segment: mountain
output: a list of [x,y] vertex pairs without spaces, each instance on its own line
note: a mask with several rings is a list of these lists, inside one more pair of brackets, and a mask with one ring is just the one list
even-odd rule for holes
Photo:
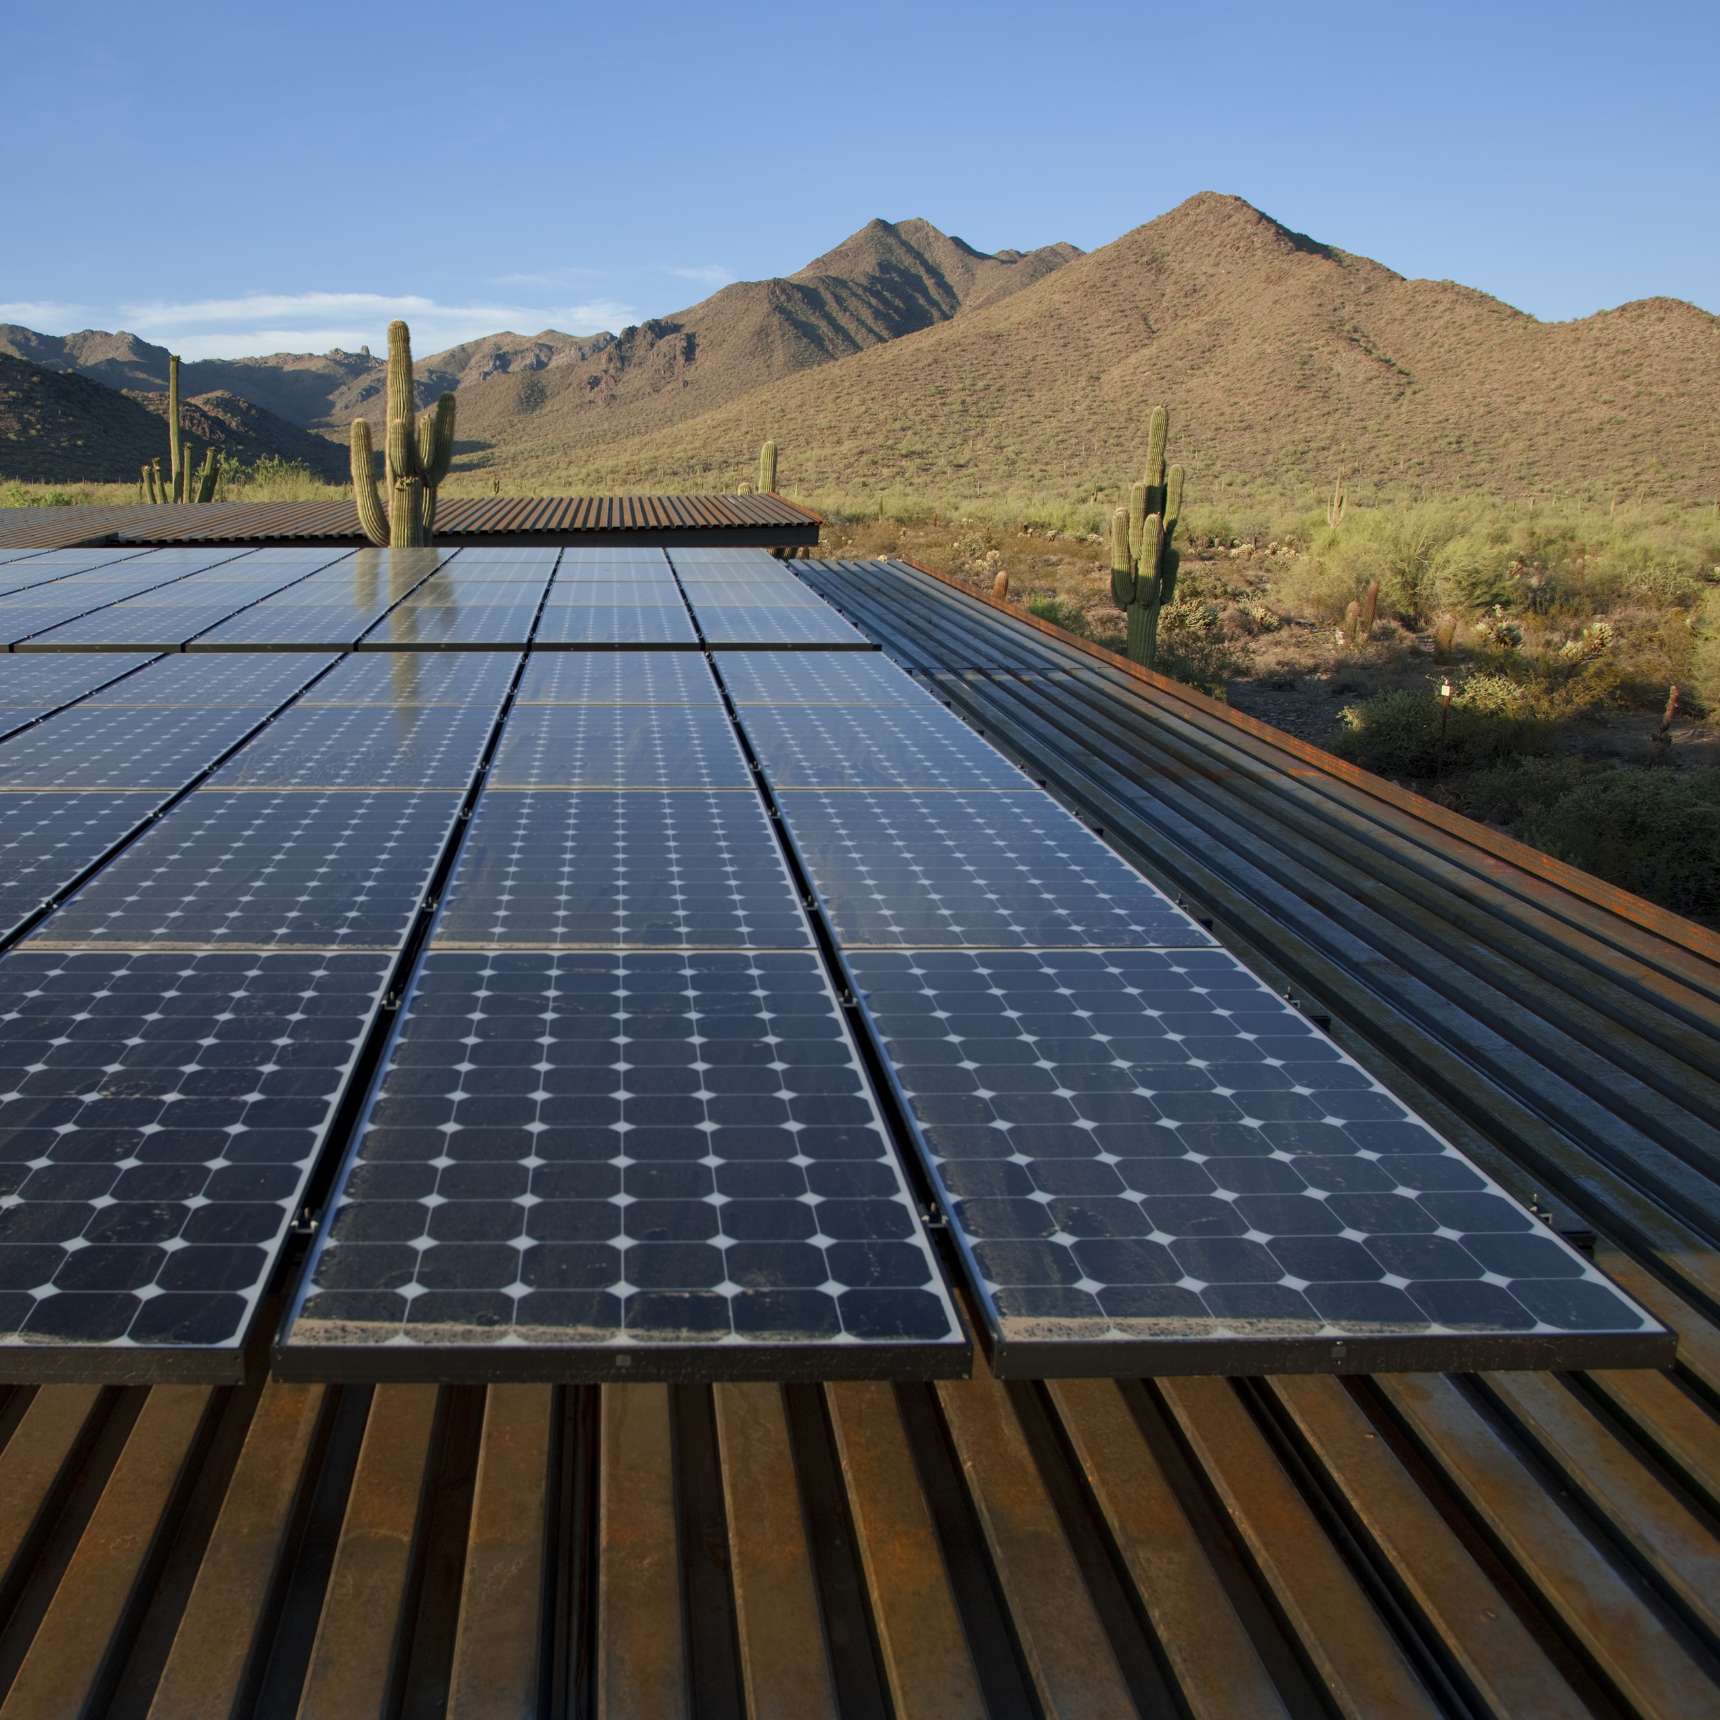
[[[1447,281],[1408,280],[1380,264],[1291,231],[1239,199],[1205,192],[1099,250],[1073,259],[1016,292],[808,373],[792,374],[700,412],[598,443],[579,419],[559,414],[495,425],[489,459],[516,484],[557,488],[701,488],[732,485],[765,435],[782,443],[784,481],[798,491],[875,489],[994,494],[1014,488],[1112,495],[1140,462],[1147,409],[1156,401],[1171,404],[1175,453],[1188,465],[1193,496],[1218,477],[1325,486],[1341,472],[1385,485],[1514,494],[1606,488],[1688,500],[1713,498],[1720,471],[1720,319],[1679,300],[1649,299],[1567,323],[1544,323],[1482,293]],[[486,428],[462,397],[462,436]]]
[[[917,219],[894,224],[878,219],[791,277],[733,284],[684,311],[615,333],[579,337],[548,329],[530,337],[503,331],[416,360],[415,373],[421,402],[453,389],[462,393],[462,441],[469,422],[481,439],[507,438],[516,423],[592,417],[595,439],[633,433],[709,408],[761,384],[948,319],[970,305],[995,302],[1080,254],[1069,244],[987,255]],[[381,357],[338,351],[184,362],[181,387],[192,394],[220,390],[245,398],[286,420],[343,437],[353,416],[381,419],[386,365]],[[0,325],[0,353],[125,389],[166,388],[168,351],[130,334],[87,331],[55,338],[15,325]]]
[[[47,369],[0,352],[0,476],[31,481],[134,482],[144,461],[167,456],[166,394],[111,388],[75,373]],[[326,477],[338,479],[345,475],[346,459],[341,448],[234,395],[215,390],[181,401],[184,429],[199,449],[212,444],[247,464],[267,456],[301,460]]]
[[[547,333],[530,340],[504,335],[493,352],[485,342],[433,356],[417,365],[421,395],[430,376],[450,377],[460,391],[460,440],[506,445],[517,440],[584,446],[646,432],[714,408],[764,384],[839,360],[962,315],[975,305],[999,303],[1081,254],[1065,243],[1026,252],[982,253],[917,218],[897,224],[876,220],[792,276],[731,284],[685,311],[583,341]],[[379,397],[358,404],[367,415],[380,416]]]

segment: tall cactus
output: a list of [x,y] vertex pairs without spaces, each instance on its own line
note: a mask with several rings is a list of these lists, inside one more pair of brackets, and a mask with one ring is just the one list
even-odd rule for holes
[[1347,500],[1343,479],[1341,474],[1335,482],[1332,498],[1327,507],[1326,514],[1329,529],[1336,531],[1341,524],[1347,507]]
[[774,440],[767,440],[761,447],[759,459],[758,490],[760,494],[770,494],[775,492],[777,484],[778,449]]
[[186,472],[181,418],[180,359],[178,355],[169,355],[168,418],[170,450],[169,472],[171,491],[170,499],[175,502],[185,501]]
[[360,523],[368,539],[383,547],[421,547],[431,543],[438,489],[449,468],[453,451],[456,404],[453,394],[445,394],[421,415],[416,415],[409,328],[403,320],[390,323],[386,395],[387,426],[384,471],[389,500],[386,513],[376,487],[370,426],[364,419],[355,419],[351,428],[351,474]]
[[1158,625],[1162,609],[1174,599],[1179,554],[1171,542],[1180,515],[1184,478],[1182,466],[1165,467],[1169,415],[1163,406],[1155,407],[1149,421],[1147,471],[1144,479],[1131,487],[1128,509],[1117,509],[1112,522],[1112,594],[1128,618],[1126,651],[1131,660],[1150,666],[1156,662]]

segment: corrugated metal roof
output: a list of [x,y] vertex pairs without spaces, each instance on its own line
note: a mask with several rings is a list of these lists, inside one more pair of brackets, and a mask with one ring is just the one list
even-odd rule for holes
[[1345,1043],[1503,1178],[1596,1230],[1598,1262],[1681,1334],[1680,1361],[1666,1372],[1301,1379],[683,1387],[39,1387],[0,1400],[0,1714],[616,1715],[1657,1715],[1713,1713],[1720,1690],[1720,1330],[1715,1268],[1717,942],[1712,934],[1538,857],[1181,688],[1066,642],[909,567],[820,563],[812,582],[1215,923],[1217,934],[1322,1012]]
[[[803,546],[817,542],[821,516],[773,494],[724,495],[505,497],[450,497],[439,502],[436,526],[437,539],[459,542],[504,541],[561,543],[596,537],[605,541],[730,542],[740,545]],[[0,547],[68,547],[93,542],[152,545],[240,543],[363,543],[353,504],[331,501],[22,509],[0,511]]]

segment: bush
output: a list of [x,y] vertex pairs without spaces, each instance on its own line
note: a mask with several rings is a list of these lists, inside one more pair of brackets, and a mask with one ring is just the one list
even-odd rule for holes
[[1425,779],[1452,770],[1465,771],[1546,748],[1550,726],[1542,719],[1501,703],[1491,688],[1469,701],[1459,689],[1442,724],[1441,700],[1433,690],[1392,690],[1346,708],[1340,715],[1341,731],[1331,748],[1337,754],[1389,778]]
[[1720,769],[1590,765],[1578,760],[1540,760],[1482,773],[1463,783],[1454,797],[1463,810],[1510,827],[1519,838],[1562,860],[1690,917],[1712,920],[1720,916]]

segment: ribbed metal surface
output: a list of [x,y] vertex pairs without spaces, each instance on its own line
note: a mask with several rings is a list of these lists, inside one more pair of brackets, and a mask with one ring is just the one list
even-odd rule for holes
[[[772,494],[446,498],[438,505],[437,538],[457,542],[576,542],[593,538],[609,542],[728,543],[769,547],[813,544],[822,517]],[[344,501],[145,506],[136,505],[14,510],[0,512],[0,547],[65,547],[98,542],[141,545],[195,544],[362,543],[355,507]]]
[[1297,1379],[817,1386],[37,1388],[0,1401],[0,1715],[1092,1715],[1699,1715],[1720,1706],[1720,1332],[1714,1287],[1716,941],[1711,934],[1544,861],[1177,688],[1073,648],[911,568],[822,564],[807,577],[1205,916],[1220,937],[1323,1011],[1352,1050],[1510,1184],[1593,1226],[1599,1263],[1681,1334],[1680,1362],[1667,1372]]

